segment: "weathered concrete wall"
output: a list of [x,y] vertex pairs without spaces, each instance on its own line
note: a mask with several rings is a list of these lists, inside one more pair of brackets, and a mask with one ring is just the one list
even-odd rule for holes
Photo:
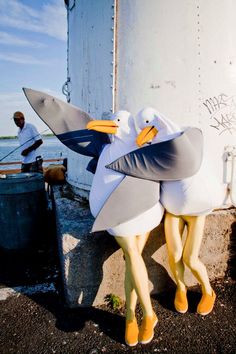
[[[104,303],[105,294],[113,293],[124,299],[124,263],[123,254],[112,237],[105,232],[90,234],[93,222],[93,218],[90,213],[87,202],[83,200],[73,200],[68,198],[68,193],[64,187],[54,187],[55,206],[57,218],[58,239],[66,302],[69,307],[99,305]],[[236,222],[236,208],[229,210],[217,211],[208,216],[205,229],[205,233],[201,249],[201,258],[207,267],[210,279],[224,277],[228,267],[230,242],[236,235],[232,235],[232,224]],[[153,294],[160,292],[174,284],[171,278],[163,229],[162,224],[152,232],[143,253],[150,280],[150,289]],[[186,268],[186,282],[189,287],[198,283]],[[62,193],[59,188],[63,188]]]

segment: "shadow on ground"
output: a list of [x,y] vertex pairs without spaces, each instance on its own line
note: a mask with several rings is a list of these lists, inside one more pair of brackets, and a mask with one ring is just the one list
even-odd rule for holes
[[54,281],[58,278],[59,268],[59,261],[56,236],[55,224],[53,212],[49,210],[47,214],[47,222],[45,226],[45,231],[35,245],[28,249],[18,251],[8,250],[0,248],[0,287],[13,287],[25,285],[31,285]]

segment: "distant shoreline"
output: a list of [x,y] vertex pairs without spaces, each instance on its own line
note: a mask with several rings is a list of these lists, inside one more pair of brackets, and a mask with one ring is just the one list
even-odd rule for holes
[[14,136],[0,136],[0,139],[4,140],[5,139],[15,139],[18,137]]
[[[0,136],[1,141],[2,140],[11,139],[17,139],[17,136]],[[51,133],[49,134],[40,134],[44,137],[51,137],[55,136],[55,135]]]

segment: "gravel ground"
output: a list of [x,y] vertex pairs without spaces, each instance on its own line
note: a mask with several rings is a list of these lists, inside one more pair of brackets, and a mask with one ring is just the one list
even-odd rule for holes
[[[98,308],[85,308],[69,309],[64,307],[63,294],[61,290],[55,232],[51,229],[41,241],[41,246],[34,253],[24,254],[5,253],[0,250],[0,291],[7,287],[28,286],[45,283],[54,284],[58,291],[29,295],[19,294],[0,301],[0,354],[7,354],[43,354],[58,353],[69,354],[86,353],[90,354],[105,353],[186,353],[203,354],[223,353],[236,354],[236,291],[235,262],[231,266],[231,276],[212,283],[217,295],[216,305],[212,313],[205,317],[200,316],[195,313],[196,307],[200,297],[199,288],[193,288],[188,292],[189,304],[189,311],[182,315],[175,312],[173,306],[174,291],[172,290],[152,298],[153,305],[159,319],[154,338],[151,343],[130,348],[124,344],[124,327],[125,323],[123,311],[115,312],[105,306]],[[140,310],[138,316],[140,321]]]
[[123,343],[124,331],[124,317],[122,313],[115,313],[106,307],[98,308],[85,308],[69,309],[64,307],[62,295],[58,292],[49,292],[45,294],[38,294],[29,296],[23,295],[14,296],[0,302],[0,350],[1,354],[17,353],[21,354],[34,353],[63,353],[67,354],[80,353],[121,353],[125,352],[142,353],[236,353],[236,317],[235,304],[236,282],[231,279],[225,279],[213,283],[217,296],[216,305],[212,313],[204,318],[195,313],[196,306],[200,296],[197,289],[191,289],[188,294],[190,305],[190,311],[183,315],[175,313],[172,305],[174,293],[170,292],[164,293],[152,299],[154,308],[159,317],[159,322],[155,330],[155,335],[153,341],[146,345],[138,345],[132,349],[128,347]]

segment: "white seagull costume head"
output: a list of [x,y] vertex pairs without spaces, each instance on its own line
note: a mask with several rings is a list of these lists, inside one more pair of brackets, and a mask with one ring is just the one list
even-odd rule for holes
[[109,134],[111,138],[111,144],[108,144],[109,148],[110,161],[106,163],[108,163],[133,150],[137,148],[135,144],[136,133],[135,129],[134,118],[130,112],[123,110],[115,112],[112,116],[110,120],[93,120],[87,124],[87,129]]
[[138,137],[136,141],[139,147],[147,143],[155,143],[170,140],[178,136],[182,132],[178,125],[168,119],[161,114],[155,109],[151,107],[147,107],[143,109],[136,115],[135,120],[136,128],[139,133]]
[[134,119],[130,112],[123,110],[115,112],[112,116],[110,120],[94,120],[88,123],[87,126],[88,129],[92,129],[94,130],[112,135],[112,141],[115,141],[117,139],[125,141],[134,139],[135,135],[135,130]]

